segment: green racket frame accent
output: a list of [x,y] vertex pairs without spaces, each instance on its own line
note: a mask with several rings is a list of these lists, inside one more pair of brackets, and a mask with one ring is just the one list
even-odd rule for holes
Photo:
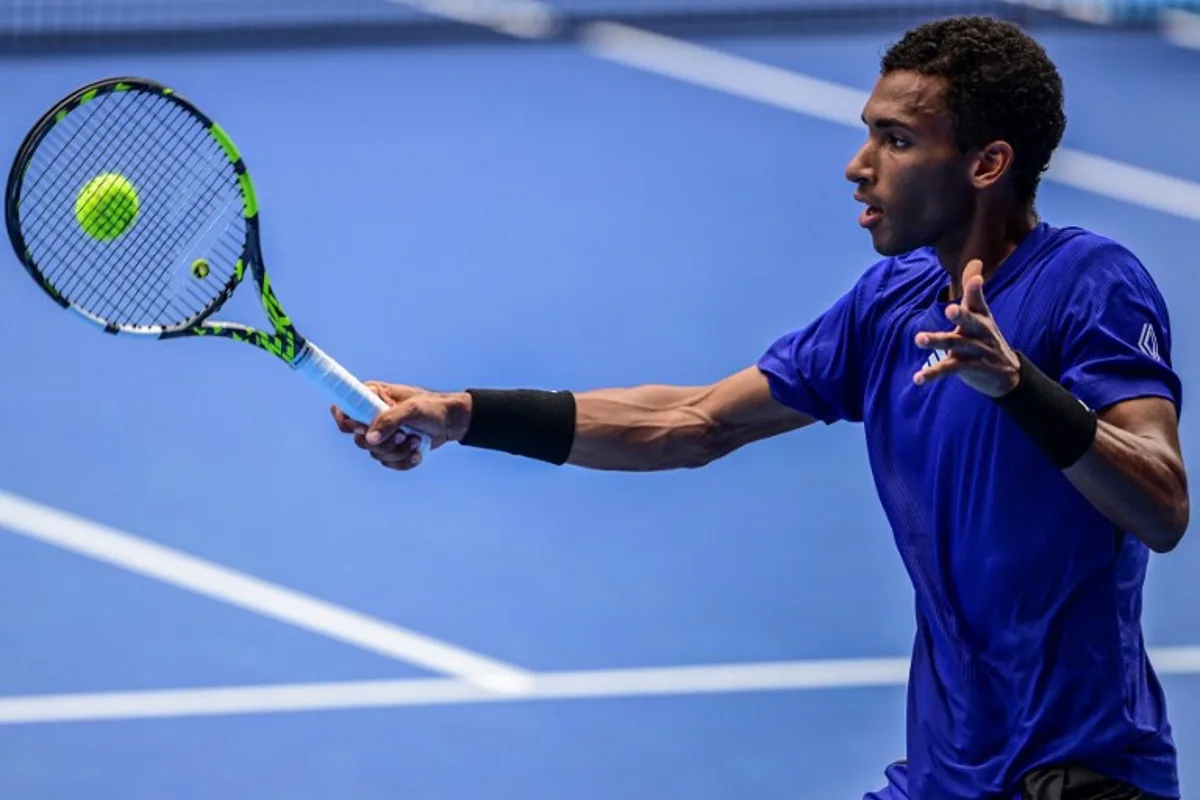
[[[293,365],[306,341],[296,331],[273,291],[263,261],[260,243],[259,209],[255,190],[240,152],[226,132],[189,101],[167,86],[143,78],[117,77],[94,82],[77,89],[46,112],[25,138],[11,167],[5,194],[5,223],[15,253],[35,282],[62,307],[76,311],[90,321],[103,325],[105,331],[114,334],[131,334],[161,339],[195,336],[218,336],[252,344]],[[166,98],[204,125],[225,154],[237,176],[243,200],[246,229],[246,239],[242,254],[227,285],[209,306],[188,320],[170,327],[128,328],[105,324],[72,305],[45,277],[32,255],[22,233],[19,214],[22,183],[33,155],[47,134],[77,109],[106,94],[131,91],[151,93]],[[261,304],[274,330],[270,333],[237,323],[206,320],[226,303],[243,279],[248,268],[259,291]]]

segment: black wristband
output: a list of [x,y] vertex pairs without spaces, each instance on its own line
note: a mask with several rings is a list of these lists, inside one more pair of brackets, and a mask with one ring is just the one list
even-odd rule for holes
[[1018,352],[1020,367],[1019,382],[1016,389],[994,400],[1046,454],[1057,468],[1064,469],[1073,465],[1089,450],[1094,440],[1098,426],[1098,415],[1075,397],[1065,388],[1041,371],[1022,353]]
[[574,441],[576,406],[574,394],[566,391],[467,389],[472,401],[471,417],[467,431],[459,443],[465,446],[494,450],[560,465],[566,463]]

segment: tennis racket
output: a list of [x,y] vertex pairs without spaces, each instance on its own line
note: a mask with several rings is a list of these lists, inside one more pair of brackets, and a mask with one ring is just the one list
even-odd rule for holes
[[[13,248],[27,271],[53,300],[107,333],[162,340],[196,336],[215,337],[251,344],[283,361],[310,381],[336,405],[355,418],[368,423],[388,405],[315,344],[301,336],[275,295],[261,252],[258,201],[245,162],[224,129],[169,87],[148,80],[127,77],[102,80],[79,88],[49,109],[28,133],[13,163],[5,194],[6,226]],[[209,321],[250,273],[272,332],[233,322]]]

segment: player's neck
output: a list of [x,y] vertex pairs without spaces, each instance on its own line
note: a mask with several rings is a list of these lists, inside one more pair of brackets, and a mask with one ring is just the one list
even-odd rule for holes
[[949,296],[950,300],[958,300],[962,295],[961,277],[966,264],[973,259],[980,259],[983,264],[983,276],[986,282],[1038,224],[1038,218],[1032,206],[1025,206],[1004,214],[990,214],[981,209],[969,223],[935,247],[940,262],[950,277]]

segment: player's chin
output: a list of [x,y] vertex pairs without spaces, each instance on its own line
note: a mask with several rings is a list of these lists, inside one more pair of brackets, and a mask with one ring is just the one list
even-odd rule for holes
[[873,249],[880,255],[886,257],[892,257],[900,254],[905,251],[898,245],[894,239],[881,232],[877,229],[871,230],[871,237]]
[[907,236],[888,225],[886,220],[882,220],[870,229],[873,249],[882,256],[891,257],[905,254],[924,246],[918,237]]

